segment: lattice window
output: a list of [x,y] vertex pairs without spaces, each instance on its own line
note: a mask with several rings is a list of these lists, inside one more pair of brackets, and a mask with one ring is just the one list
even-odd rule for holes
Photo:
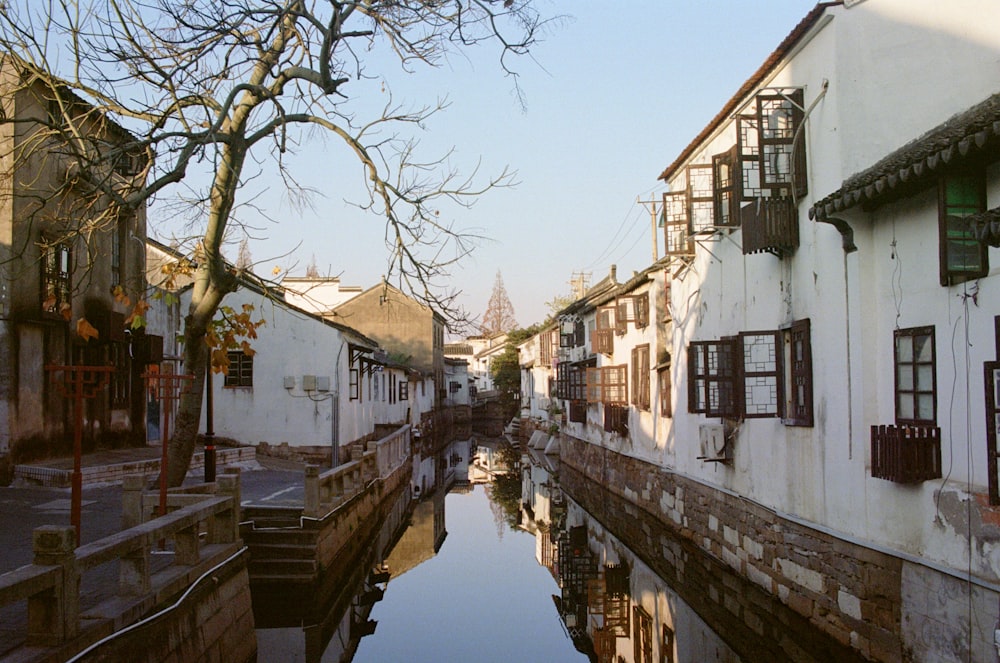
[[[409,382],[406,380],[401,380],[398,385],[398,400],[403,401],[408,400],[409,386]],[[471,387],[470,390],[470,395],[475,395],[471,393]]]
[[60,315],[70,306],[71,288],[71,253],[69,245],[65,243],[43,244],[42,269],[42,308],[45,313]]
[[799,89],[759,93],[756,100],[760,156],[761,187],[770,189],[773,195],[784,197],[791,196],[793,192],[800,197],[806,194],[806,184],[804,140],[801,136],[795,144],[795,135],[803,120],[803,90]]
[[689,231],[687,195],[686,191],[663,193],[663,201],[660,221],[660,225],[664,228],[664,242],[667,255],[688,256],[694,254],[694,243]]
[[604,406],[604,430],[607,432],[613,432],[623,437],[627,437],[629,433],[628,424],[629,406],[620,404],[606,403]]
[[688,226],[690,235],[709,234],[713,231],[715,221],[713,207],[714,196],[713,177],[713,164],[694,164],[687,167],[687,182]]
[[634,322],[636,329],[645,328],[649,323],[649,292],[637,295],[621,297],[617,300],[615,320],[616,324],[616,334],[623,335],[627,332],[627,322]]
[[567,396],[570,400],[586,402],[587,398],[587,369],[594,366],[595,360],[589,360],[585,363],[571,364],[568,379],[569,383]]
[[643,410],[650,410],[650,349],[648,344],[643,344],[632,349],[632,404]]
[[689,412],[702,412],[708,416],[734,417],[738,414],[737,387],[738,366],[736,362],[738,350],[738,346],[731,338],[715,341],[697,341],[690,344],[688,351],[689,395]]
[[539,363],[543,366],[551,366],[552,350],[550,342],[549,332],[545,331],[538,335],[539,351]]
[[739,186],[737,145],[727,152],[713,156],[714,204],[714,225],[720,227],[736,227],[740,226]]
[[360,400],[361,396],[360,385],[360,370],[356,368],[351,368],[349,371],[349,400]]
[[653,663],[652,657],[653,643],[652,619],[648,612],[638,605],[633,608],[633,635],[634,659],[635,663]]
[[934,425],[936,421],[936,368],[935,331],[933,326],[895,330],[894,337],[896,424],[901,425]]
[[249,387],[253,386],[253,354],[241,351],[230,351],[227,353],[229,364],[228,369],[224,381],[224,387]]
[[[985,382],[985,390],[987,425],[986,430],[988,483],[989,503],[995,506],[1000,504],[1000,444],[998,440],[1000,436],[1000,361],[984,362]],[[1000,328],[1000,316],[998,316],[996,324]]]
[[950,173],[941,178],[939,192],[939,228],[940,282],[944,287],[987,275],[989,271],[987,245],[978,241],[966,217],[986,210],[986,179],[983,170],[967,172]]
[[667,625],[663,623],[662,630],[660,648],[660,663],[674,663],[675,659],[674,654],[674,646],[675,637],[674,630]]
[[606,306],[598,309],[596,317],[596,328],[592,335],[592,350],[596,353],[608,354],[609,355],[613,353],[613,336],[615,332],[615,306]]
[[743,415],[748,418],[781,416],[783,397],[781,389],[782,366],[778,334],[774,332],[746,332],[740,334],[742,356],[743,390]]
[[739,162],[739,173],[740,181],[739,185],[740,199],[744,201],[750,201],[770,195],[770,191],[762,188],[760,174],[760,156],[758,126],[758,120],[756,115],[741,115],[736,118],[737,124],[737,150]]
[[587,401],[597,403],[628,404],[627,373],[628,375],[627,365],[616,365],[618,366],[590,367],[586,369]]
[[560,363],[557,367],[556,371],[555,394],[556,398],[565,399],[569,397],[569,377],[572,365],[568,363]]

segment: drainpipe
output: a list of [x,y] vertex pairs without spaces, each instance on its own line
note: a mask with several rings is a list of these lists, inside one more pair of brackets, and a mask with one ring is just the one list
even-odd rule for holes
[[853,230],[849,224],[843,219],[832,217],[827,217],[821,218],[817,215],[816,221],[833,225],[836,230],[841,234],[842,238],[844,253],[850,253],[856,251],[857,247],[854,242],[853,237]]

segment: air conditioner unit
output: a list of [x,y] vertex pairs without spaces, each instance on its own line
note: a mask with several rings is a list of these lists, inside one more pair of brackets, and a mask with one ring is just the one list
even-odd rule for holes
[[728,460],[725,430],[723,424],[707,424],[699,426],[699,452],[698,459],[708,462],[724,462]]

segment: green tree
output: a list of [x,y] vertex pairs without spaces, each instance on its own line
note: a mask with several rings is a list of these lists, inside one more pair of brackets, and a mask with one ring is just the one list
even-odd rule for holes
[[490,364],[490,373],[496,389],[499,393],[505,419],[509,420],[518,414],[520,407],[520,368],[518,360],[518,354],[514,345],[508,343],[503,352],[494,357]]
[[[33,81],[41,79],[53,92],[52,101],[80,99],[130,131],[134,140],[117,150],[87,148],[86,133],[64,125],[73,118],[64,112],[53,125],[66,135],[78,179],[86,180],[99,197],[109,197],[124,209],[137,208],[183,183],[177,197],[195,208],[197,248],[190,307],[184,321],[184,367],[196,380],[182,398],[169,451],[170,484],[179,485],[189,467],[201,414],[210,329],[225,296],[237,287],[236,276],[221,251],[241,203],[252,205],[256,188],[245,186],[268,166],[294,187],[287,156],[292,149],[325,133],[354,156],[368,188],[368,198],[357,204],[385,220],[388,252],[387,274],[418,299],[451,316],[456,293],[443,295],[440,282],[450,265],[469,252],[475,238],[441,219],[439,205],[454,202],[467,206],[482,192],[512,183],[507,170],[484,182],[461,178],[442,159],[417,158],[415,142],[406,139],[403,128],[422,124],[445,104],[409,110],[391,101],[373,113],[354,97],[355,81],[380,77],[373,52],[390,53],[407,73],[445,63],[450,54],[488,41],[498,46],[502,71],[515,76],[510,58],[528,53],[543,22],[528,0],[69,0],[7,0],[0,11],[0,48],[28,64]],[[107,175],[123,157],[135,154],[144,156],[132,187],[123,189]],[[344,173],[334,173],[331,182],[349,179]]]

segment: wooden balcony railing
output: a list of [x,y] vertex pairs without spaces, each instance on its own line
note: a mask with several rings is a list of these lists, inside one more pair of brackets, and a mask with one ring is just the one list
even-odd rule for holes
[[797,208],[791,198],[760,198],[743,207],[741,217],[742,223],[743,255],[761,252],[768,252],[780,257],[793,253],[799,244],[798,219]]
[[871,427],[871,473],[873,478],[879,478],[901,483],[914,483],[941,477],[941,444],[939,427],[916,426],[875,425]]

